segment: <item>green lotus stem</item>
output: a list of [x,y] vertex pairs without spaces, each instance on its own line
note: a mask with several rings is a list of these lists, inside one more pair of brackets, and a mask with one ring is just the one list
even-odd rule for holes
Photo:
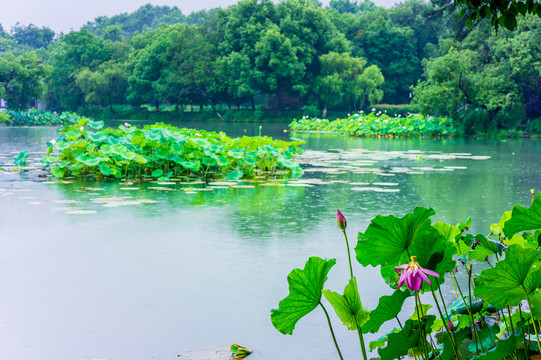
[[528,293],[526,290],[525,286],[522,283],[522,286],[526,295],[527,302],[530,310],[530,314],[532,321],[532,322],[534,329],[539,350],[541,351],[541,342],[539,336],[539,335],[534,317],[533,318],[532,308],[529,297]]
[[[469,306],[470,310],[469,311],[471,315],[472,321],[472,325],[475,330],[476,331],[479,342],[479,346],[480,346],[483,352],[486,352],[483,346],[482,341],[478,332],[477,333],[476,325],[474,321],[472,310],[472,293],[471,295],[472,286],[470,286],[472,283],[471,279],[472,271],[472,266],[470,265],[466,268],[468,273],[468,284],[469,302]],[[489,332],[488,330],[489,334],[490,336],[490,330]]]
[[[451,274],[451,278],[455,294],[457,299],[459,298],[458,296],[457,289],[455,283],[454,277]],[[452,274],[452,271],[449,273]]]
[[347,249],[349,265],[351,278],[353,278],[354,277],[352,269],[352,263],[351,261],[350,250],[347,235],[345,229],[341,232],[343,232],[345,238]]
[[[524,345],[526,357],[526,359],[528,359],[529,347],[529,341],[526,341],[526,335],[524,331],[522,331],[522,333],[524,341]],[[522,312],[520,302],[518,306],[518,307],[521,320],[524,321],[523,315]]]
[[[415,292],[415,303],[416,311],[418,318],[420,335],[420,339],[418,340],[422,341],[422,343],[426,357],[426,360],[430,358],[426,339],[426,335],[424,331],[424,327],[422,323],[422,319],[421,315],[422,311],[420,308],[421,307],[421,303],[419,297],[419,292],[417,289]],[[424,339],[424,341],[421,340]]]
[[509,328],[506,317],[505,316],[503,312],[503,310],[500,310],[501,317],[502,317],[505,324],[506,330],[509,335]]
[[[511,310],[509,305],[507,303],[507,308],[511,330],[514,336],[514,329],[511,316]],[[502,313],[503,315],[503,310]]]
[[395,316],[395,318],[397,321],[402,331],[403,327],[398,317],[399,316]]
[[322,308],[324,312],[327,319],[330,331],[336,348],[339,356],[341,360],[343,360],[343,358],[336,339],[332,326],[329,316],[327,311],[321,302],[319,304]]
[[[461,297],[462,300],[465,305],[468,312],[468,314],[472,323],[472,327],[474,335],[474,339],[476,335],[479,340],[479,344],[481,342],[480,337],[477,331],[475,323],[472,312],[471,311],[471,303],[470,301],[470,306],[469,308],[467,304],[462,291],[456,278],[455,273],[451,272],[453,278],[455,279],[457,287],[460,293]],[[479,351],[477,342],[475,342],[476,351],[476,355],[479,355]]]
[[[460,359],[457,346],[456,343],[456,339],[451,334],[451,332],[448,327],[448,322],[450,321],[447,312],[445,318],[442,312],[438,301],[434,290],[431,284],[430,283],[431,292],[433,296],[435,302],[440,316],[444,322],[444,327],[450,340],[453,347],[453,350],[457,359]],[[447,319],[447,321],[444,320]]]
[[367,360],[366,350],[365,346],[364,339],[361,328],[358,323],[356,318],[354,316],[355,325],[356,323],[357,330],[359,337],[362,352],[363,358],[363,360]]

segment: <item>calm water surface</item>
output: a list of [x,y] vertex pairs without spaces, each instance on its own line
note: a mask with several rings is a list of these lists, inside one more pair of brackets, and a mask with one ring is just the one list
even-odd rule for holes
[[[337,357],[321,310],[317,309],[299,322],[293,336],[281,335],[272,326],[269,313],[288,292],[286,276],[295,267],[302,267],[309,256],[334,257],[338,264],[331,270],[326,287],[341,292],[348,278],[347,255],[334,218],[338,207],[346,215],[351,243],[377,213],[402,215],[418,206],[432,206],[437,213],[433,220],[457,223],[473,217],[473,231],[484,232],[516,203],[529,205],[529,188],[541,189],[541,142],[530,140],[404,140],[358,139],[326,134],[296,134],[306,141],[305,168],[320,168],[321,160],[343,155],[327,172],[307,171],[303,177],[316,184],[311,187],[290,186],[225,189],[187,194],[183,191],[160,192],[141,185],[139,190],[125,191],[117,184],[52,184],[38,181],[37,174],[0,172],[0,359],[21,360],[71,360],[100,358],[124,360],[175,359],[178,351],[204,348],[210,345],[228,346],[236,342],[256,350],[253,359],[331,359]],[[40,158],[45,150],[44,142],[56,136],[53,128],[0,128],[0,164],[11,164],[14,151],[29,150],[32,158]],[[374,308],[380,295],[392,293],[380,279],[378,269],[354,267],[364,305]],[[335,328],[345,358],[360,358],[356,333],[346,331],[334,315]],[[258,124],[216,124],[194,123],[191,127],[225,131],[232,136],[253,135],[259,131]],[[156,200],[155,204],[109,207],[92,200],[104,196]],[[287,139],[290,135],[281,124],[264,124],[262,134]],[[359,183],[381,183],[396,183],[378,186],[395,192],[359,191]],[[98,211],[94,214],[82,215],[65,213],[69,206]],[[376,159],[367,165],[357,155],[364,152]],[[82,191],[84,186],[102,187],[102,191]],[[367,172],[349,170],[356,167],[371,169]],[[461,153],[489,157],[477,159]]]

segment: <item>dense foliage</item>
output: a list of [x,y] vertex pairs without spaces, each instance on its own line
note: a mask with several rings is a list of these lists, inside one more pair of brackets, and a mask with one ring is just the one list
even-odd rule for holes
[[[508,128],[535,131],[539,126],[541,55],[539,51],[541,18],[529,14],[541,8],[530,1],[513,3],[507,11],[517,20],[513,33],[501,27],[497,33],[490,21],[482,19],[496,3],[479,3],[480,20],[473,24],[468,20],[478,13],[468,10],[463,13],[449,0],[408,0],[389,8],[378,7],[370,1],[332,0],[327,8],[312,0],[289,0],[277,3],[267,0],[242,0],[233,6],[184,15],[175,7],[145,5],[133,13],[99,18],[68,34],[57,34],[53,37],[50,29],[18,25],[8,32],[0,28],[0,96],[6,99],[10,107],[28,107],[31,99],[41,98],[50,109],[76,111],[83,114],[94,114],[106,108],[108,116],[121,117],[125,104],[142,112],[150,106],[156,111],[171,109],[177,114],[197,108],[211,111],[227,120],[226,113],[235,108],[252,109],[256,118],[269,109],[278,113],[288,110],[310,109],[311,116],[326,117],[328,111],[352,112],[371,108],[374,103],[407,104],[413,100],[426,115],[449,116],[467,134]],[[497,23],[508,22],[511,15],[499,13]]]
[[[359,233],[355,252],[357,261],[364,267],[380,267],[381,275],[390,288],[389,295],[381,296],[377,307],[371,311],[363,305],[352,265],[346,231],[347,221],[338,210],[337,223],[345,238],[350,268],[350,278],[342,294],[324,289],[328,274],[337,260],[311,257],[303,269],[295,269],[288,275],[289,295],[279,303],[279,308],[271,311],[271,320],[276,329],[285,334],[291,334],[299,320],[320,305],[324,311],[339,357],[343,358],[325,306],[331,305],[343,324],[358,334],[363,358],[367,360],[367,350],[376,351],[382,360],[398,359],[408,356],[419,359],[534,359],[539,357],[541,346],[541,271],[541,197],[535,198],[532,188],[532,206],[528,208],[517,205],[510,211],[505,213],[497,224],[493,224],[488,235],[468,233],[471,219],[456,226],[441,222],[432,223],[430,218],[436,214],[432,208],[418,208],[402,217],[377,215],[370,223],[365,231]],[[364,334],[377,333],[383,324],[394,320],[398,326],[365,346]],[[456,301],[446,301],[441,290],[442,285],[454,290]],[[453,284],[444,285],[449,279]]]
[[9,109],[4,111],[0,112],[0,123],[5,123],[6,125],[17,126],[34,126],[57,125],[67,125],[79,122],[79,121],[83,119],[74,113],[69,112],[65,112],[58,114],[56,112],[42,111],[34,109],[30,109],[25,111],[18,111]]
[[290,125],[290,130],[305,131],[321,131],[338,133],[362,137],[384,136],[411,137],[447,137],[456,135],[457,131],[454,127],[450,118],[429,116],[429,117],[418,114],[408,114],[406,117],[398,116],[391,117],[386,114],[374,113],[373,112],[368,114],[356,113],[345,119],[337,119],[333,121],[329,121],[325,119],[311,118],[305,118],[293,121]]
[[216,178],[237,179],[258,176],[299,175],[301,172],[298,164],[294,161],[295,155],[301,152],[302,139],[288,142],[263,136],[255,137],[230,138],[223,133],[209,132],[191,129],[178,128],[160,123],[139,128],[125,124],[116,129],[104,128],[103,121],[91,121],[82,118],[78,123],[64,127],[59,138],[49,141],[47,155],[42,161],[47,165],[53,165],[51,169],[53,175],[58,178],[69,176],[100,179],[113,178],[128,180],[163,179],[179,176],[206,179]]

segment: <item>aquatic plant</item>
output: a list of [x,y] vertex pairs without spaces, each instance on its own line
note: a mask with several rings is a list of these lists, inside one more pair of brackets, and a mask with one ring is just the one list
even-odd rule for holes
[[305,118],[292,121],[289,126],[291,130],[300,131],[321,131],[330,132],[362,137],[380,136],[417,137],[448,137],[457,135],[457,131],[453,125],[451,118],[427,116],[416,114],[410,114],[404,117],[400,116],[391,117],[386,114],[370,112],[368,115],[361,112],[350,115],[347,119],[338,119],[331,121],[325,119],[311,118]]
[[[279,308],[271,310],[271,320],[276,329],[285,334],[291,334],[299,320],[320,305],[324,311],[339,358],[343,358],[321,295],[324,295],[348,330],[358,330],[363,359],[368,358],[362,334],[377,333],[384,323],[395,319],[398,326],[369,344],[368,351],[376,351],[382,360],[398,359],[408,355],[416,359],[476,359],[535,359],[540,357],[541,298],[541,199],[532,189],[532,203],[528,209],[519,205],[504,214],[498,223],[491,226],[488,236],[468,233],[472,219],[455,226],[441,222],[432,223],[430,219],[436,213],[433,209],[420,207],[402,217],[377,215],[370,223],[364,233],[360,232],[355,250],[357,261],[363,266],[379,267],[383,278],[394,292],[380,297],[377,307],[371,311],[362,306],[356,280],[351,269],[350,279],[342,295],[323,288],[327,275],[337,260],[311,257],[303,270],[295,269],[288,275],[289,295],[279,302]],[[444,299],[441,288],[446,279],[450,280],[457,299],[449,304]],[[414,315],[404,314],[404,302],[414,297]],[[339,210],[337,216],[338,227],[345,234],[347,221]],[[429,293],[437,310],[433,315],[431,305],[423,305],[421,299]],[[474,274],[473,264],[481,265],[481,272]],[[457,277],[466,281],[467,289],[463,289]],[[409,290],[400,290],[404,282]]]
[[57,179],[69,176],[100,179],[110,178],[125,179],[164,179],[181,176],[188,176],[206,179],[215,178],[237,179],[258,176],[296,176],[302,173],[298,164],[294,161],[296,154],[301,153],[302,140],[283,141],[264,136],[253,137],[229,138],[225,133],[208,132],[201,130],[179,128],[161,123],[146,126],[142,129],[125,124],[116,129],[104,128],[104,121],[91,121],[83,119],[75,124],[66,126],[59,130],[62,136],[48,142],[47,156],[41,160],[47,166],[52,165],[51,172]]
[[60,113],[38,110],[33,108],[26,110],[15,110],[7,109],[2,112],[3,116],[0,118],[0,122],[4,122],[8,125],[13,126],[35,126],[58,125],[64,125],[76,123],[83,118],[72,112],[64,112]]

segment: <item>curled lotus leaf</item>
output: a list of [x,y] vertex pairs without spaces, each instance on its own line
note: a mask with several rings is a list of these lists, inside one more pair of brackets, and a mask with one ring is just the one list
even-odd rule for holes
[[533,230],[541,228],[541,196],[537,196],[534,200],[530,208],[526,208],[518,204],[514,206],[511,214],[511,218],[504,223],[503,231],[508,238],[519,232],[529,230]]

